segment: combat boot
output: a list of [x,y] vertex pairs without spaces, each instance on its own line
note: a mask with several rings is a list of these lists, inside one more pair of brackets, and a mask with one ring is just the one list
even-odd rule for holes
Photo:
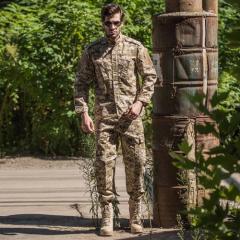
[[102,218],[100,231],[100,235],[103,236],[112,236],[113,234],[113,210],[112,205],[110,202],[109,204],[105,204],[101,206]]
[[130,223],[131,233],[138,234],[143,232],[143,228],[141,220],[141,203],[140,201],[136,202],[130,199],[129,202],[129,207],[130,219]]

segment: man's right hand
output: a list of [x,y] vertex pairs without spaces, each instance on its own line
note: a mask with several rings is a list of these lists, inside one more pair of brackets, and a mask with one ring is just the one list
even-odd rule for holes
[[94,124],[92,119],[91,118],[88,114],[88,112],[83,112],[81,116],[82,120],[81,128],[83,132],[88,133],[93,133],[95,130]]

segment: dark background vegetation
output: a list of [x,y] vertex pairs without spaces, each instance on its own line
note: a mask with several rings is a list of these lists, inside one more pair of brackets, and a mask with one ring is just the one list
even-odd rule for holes
[[[74,112],[73,99],[73,84],[75,76],[77,60],[85,46],[102,35],[100,12],[102,5],[110,1],[98,0],[18,0],[14,1],[0,1],[0,155],[21,153],[26,154],[71,155],[88,156],[90,149],[89,144],[93,138],[82,133],[79,129],[80,123]],[[239,81],[240,65],[239,30],[240,16],[238,6],[238,1],[226,1],[220,0],[219,33],[220,63],[219,61],[220,77],[219,91],[229,91],[229,96],[225,101],[225,108],[234,108],[240,101]],[[127,15],[124,30],[125,34],[140,41],[151,51],[151,31],[152,27],[151,18],[153,14],[164,12],[164,0],[120,0],[116,1],[125,9]],[[151,137],[151,103],[147,109],[144,121],[148,145],[150,145]],[[93,94],[91,94],[89,105],[93,106]]]

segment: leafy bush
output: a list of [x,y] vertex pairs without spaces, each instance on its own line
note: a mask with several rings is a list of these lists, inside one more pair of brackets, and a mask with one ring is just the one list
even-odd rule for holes
[[[28,152],[38,152],[52,155],[57,154],[71,155],[76,154],[87,154],[82,148],[86,137],[79,130],[79,122],[73,110],[73,83],[75,75],[77,61],[84,47],[91,42],[102,35],[100,16],[100,10],[105,1],[83,1],[73,0],[69,1],[53,0],[49,1],[19,0],[0,9],[0,74],[1,78],[0,85],[0,139],[1,153]],[[154,1],[137,1],[133,2],[119,1],[127,10],[127,20],[126,33],[141,40],[150,48],[151,32],[151,13],[160,11],[163,6],[162,2]],[[93,95],[90,100],[90,104],[93,105]]]
[[[73,154],[79,151],[79,143],[81,136],[78,130],[78,122],[73,111],[73,83],[75,75],[75,68],[77,60],[83,47],[95,37],[99,36],[98,14],[93,6],[88,3],[76,1],[67,2],[59,1],[50,1],[46,4],[40,1],[37,5],[34,1],[26,3],[19,1],[19,4],[10,4],[1,11],[1,58],[0,62],[1,70],[1,98],[5,104],[1,105],[1,134],[0,145],[10,152],[15,145],[19,151],[29,150],[45,152],[47,154]],[[91,35],[87,35],[88,31],[91,31]]]
[[[88,0],[84,1],[76,0],[63,1],[59,0],[16,0],[0,6],[0,144],[0,154],[23,152],[70,155],[77,154],[84,155],[83,147],[86,137],[79,131],[79,122],[73,110],[73,83],[75,75],[77,61],[84,47],[92,41],[102,35],[100,19],[100,10],[102,5],[111,1],[99,0]],[[119,0],[115,1],[124,7],[126,13],[125,34],[139,40],[151,51],[151,32],[152,28],[151,15],[164,12],[164,0],[137,0],[131,1]],[[223,84],[224,88],[234,88],[238,86],[238,81],[236,76],[239,63],[239,55],[236,46],[232,47],[230,39],[234,39],[233,33],[235,28],[230,28],[225,26],[237,26],[239,19],[239,12],[226,2],[221,0],[220,15],[220,67],[224,80],[234,75],[236,81],[232,84]],[[147,138],[147,145],[151,147],[151,103],[144,119],[145,130]],[[89,102],[93,106],[93,93]]]
[[198,107],[205,115],[210,117],[217,125],[217,129],[215,123],[208,123],[196,127],[197,131],[202,134],[211,134],[217,138],[220,142],[219,146],[209,149],[207,156],[207,161],[202,149],[198,149],[195,154],[195,161],[189,160],[187,156],[191,149],[185,140],[180,146],[181,154],[171,153],[172,157],[176,158],[175,165],[183,170],[191,170],[195,172],[197,177],[197,182],[204,187],[209,196],[204,199],[202,206],[198,206],[189,211],[192,221],[191,223],[193,228],[200,230],[202,240],[233,240],[240,239],[240,186],[236,178],[240,176],[233,173],[240,173],[240,110],[237,105],[233,106],[227,110],[226,105],[227,93],[219,93],[214,95],[212,101],[213,111],[209,112],[203,105],[203,97],[195,97],[194,99]]

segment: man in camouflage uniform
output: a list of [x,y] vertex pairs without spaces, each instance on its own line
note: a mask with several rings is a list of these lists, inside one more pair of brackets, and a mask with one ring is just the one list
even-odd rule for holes
[[[102,8],[102,20],[105,36],[89,45],[80,59],[75,84],[75,110],[77,114],[81,115],[82,121],[81,127],[84,132],[91,133],[96,132],[96,169],[97,185],[100,199],[102,214],[102,225],[100,231],[100,235],[108,236],[113,234],[112,217],[112,202],[114,194],[114,188],[113,184],[115,163],[119,141],[121,142],[123,158],[125,166],[127,191],[129,195],[130,224],[132,233],[140,233],[143,231],[141,223],[140,208],[140,202],[144,191],[143,186],[143,177],[145,161],[145,153],[144,132],[141,117],[143,114],[143,107],[149,103],[153,92],[156,75],[152,62],[147,51],[140,42],[125,36],[120,33],[124,15],[121,8],[116,4],[108,4]],[[88,93],[91,83],[93,83],[96,97],[95,106],[95,125],[89,116],[87,103],[88,99]],[[142,77],[143,83],[140,83],[139,75]]]

